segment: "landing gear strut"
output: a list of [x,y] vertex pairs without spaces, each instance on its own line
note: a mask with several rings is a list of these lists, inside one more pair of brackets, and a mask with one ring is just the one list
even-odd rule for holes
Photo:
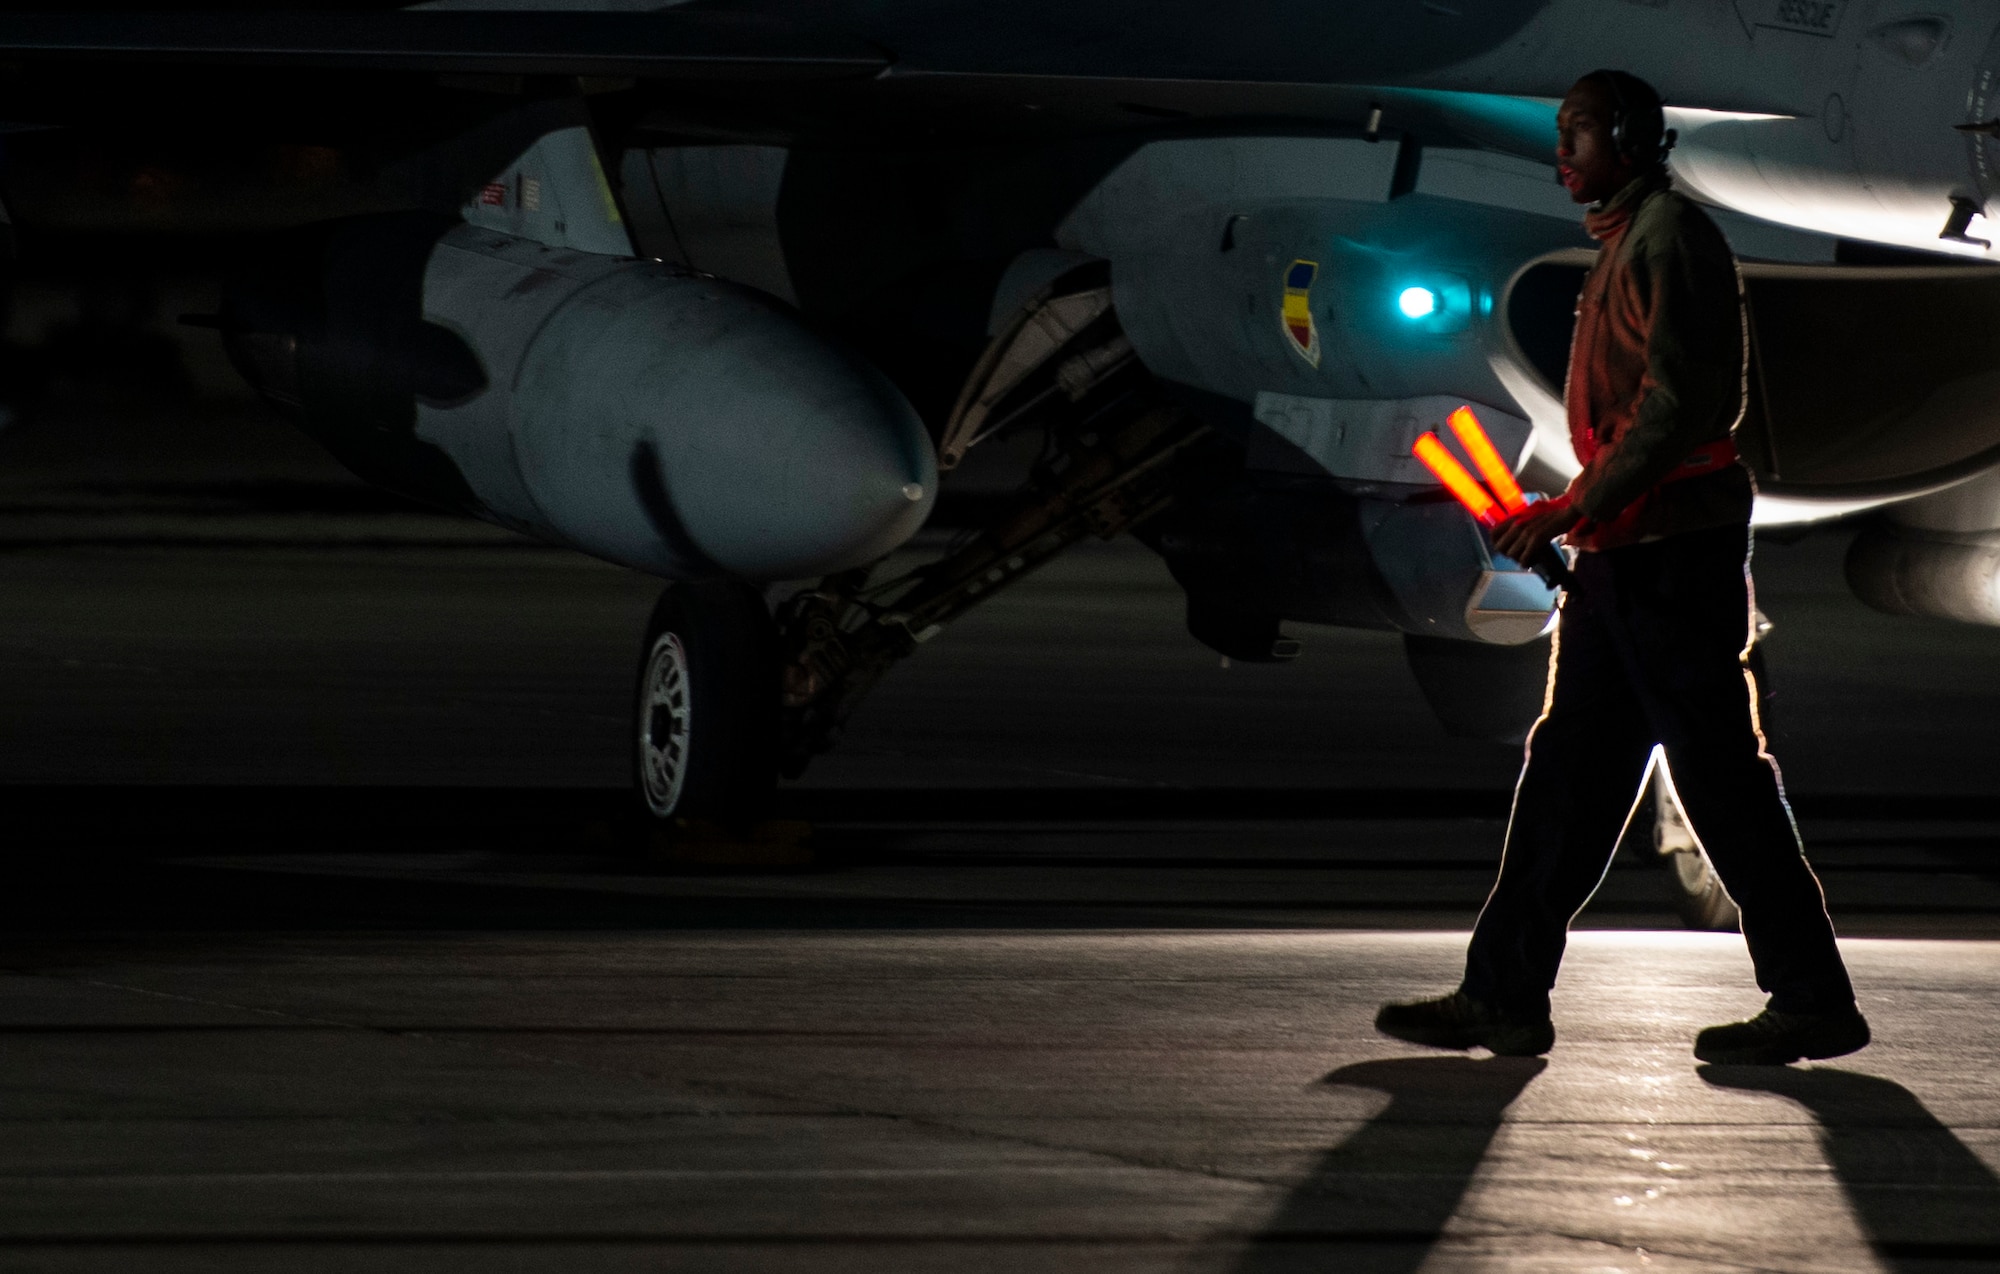
[[[1650,779],[1649,803],[1654,811],[1652,845],[1668,869],[1669,891],[1676,909],[1687,928],[1731,933],[1740,929],[1741,915],[1696,837],[1674,791],[1670,771],[1661,752]],[[1747,661],[1757,693],[1757,714],[1761,730],[1769,731],[1773,710],[1773,688],[1763,645],[1774,625],[1759,609],[1753,615],[1753,638]]]
[[977,364],[940,443],[940,469],[948,471],[972,445],[1004,434],[1039,428],[1045,439],[1042,457],[1002,514],[937,560],[892,578],[877,580],[874,568],[832,576],[786,602],[777,615],[782,652],[782,772],[790,778],[802,772],[813,756],[831,747],[853,710],[887,670],[968,610],[1010,586],[1089,533],[1108,539],[1169,509],[1197,472],[1196,452],[1211,435],[1192,414],[1170,401],[1137,361],[1112,309],[1109,283],[1100,267],[1088,267],[1056,281],[1025,305]]
[[1001,592],[1089,533],[1108,539],[1162,514],[1208,470],[1198,453],[1214,439],[1196,417],[1171,401],[1138,363],[1112,309],[1109,280],[1097,265],[1064,276],[1026,303],[977,364],[940,443],[940,470],[949,470],[971,445],[1022,430],[1039,430],[1045,439],[1042,455],[999,517],[955,542],[939,559],[892,577],[879,579],[882,563],[825,578],[769,612],[758,591],[738,581],[677,582],[664,591],[648,627],[637,692],[635,771],[643,809],[659,825],[699,820],[745,828],[767,813],[777,776],[795,777],[836,741],[846,720],[888,669],[971,608]]
[[1694,930],[1732,932],[1740,928],[1740,914],[1693,833],[1673,791],[1664,761],[1654,769],[1650,784],[1654,815],[1652,846],[1665,860],[1674,904],[1684,924]]

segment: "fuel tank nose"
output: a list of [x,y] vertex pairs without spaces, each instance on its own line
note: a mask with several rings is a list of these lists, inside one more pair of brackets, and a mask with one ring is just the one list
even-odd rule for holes
[[222,317],[232,358],[265,396],[291,409],[314,436],[367,480],[556,544],[670,579],[722,574],[760,581],[803,578],[862,565],[893,550],[919,528],[936,500],[935,448],[914,409],[885,374],[777,300],[747,287],[655,262],[577,251],[430,216],[394,214],[311,226],[273,246],[267,267],[230,286]]
[[425,310],[465,335],[488,369],[495,388],[466,404],[424,408],[418,435],[449,453],[494,520],[669,578],[725,573],[757,581],[800,578],[861,565],[894,549],[918,529],[934,504],[937,475],[934,447],[914,409],[887,376],[776,300],[746,287],[658,263],[569,256],[498,236],[460,231],[446,236],[430,262]]
[[[655,523],[670,537],[676,521],[705,559],[732,574],[765,579],[798,577],[861,565],[893,549],[917,530],[934,504],[937,476],[934,449],[920,420],[898,389],[873,367],[801,324],[779,305],[713,280],[702,280],[703,297],[677,316],[660,316],[677,330],[662,332],[683,370],[654,366],[638,380],[654,396],[644,432],[657,457],[660,490],[647,507]],[[723,306],[736,311],[720,321],[714,311]],[[658,495],[665,495],[672,509],[659,508]]]

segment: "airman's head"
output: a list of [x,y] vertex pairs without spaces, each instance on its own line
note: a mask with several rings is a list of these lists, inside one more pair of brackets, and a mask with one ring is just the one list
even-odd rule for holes
[[1558,177],[1577,203],[1597,203],[1610,197],[1635,178],[1662,165],[1671,142],[1658,93],[1644,81],[1623,71],[1599,70],[1580,78],[1566,96],[1557,115],[1557,151]]

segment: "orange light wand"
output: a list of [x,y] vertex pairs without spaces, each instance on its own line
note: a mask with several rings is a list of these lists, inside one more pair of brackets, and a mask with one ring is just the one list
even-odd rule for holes
[[1416,439],[1412,453],[1481,524],[1491,527],[1503,518],[1502,507],[1447,449],[1435,433],[1426,431]]
[[[1426,431],[1417,438],[1412,453],[1483,527],[1490,529],[1517,510],[1510,505],[1506,510],[1448,450],[1434,432]],[[1528,501],[1468,409],[1462,408],[1450,419],[1462,442],[1468,442],[1458,418],[1462,413],[1481,442],[1494,470],[1506,478],[1500,489],[1519,502],[1520,509],[1528,506]],[[1552,588],[1568,587],[1572,577],[1563,559],[1552,543],[1533,554],[1525,564]],[[1487,466],[1477,445],[1466,446],[1484,470]]]
[[1519,513],[1528,506],[1528,502],[1511,469],[1504,461],[1469,406],[1461,406],[1449,414],[1448,422],[1456,437],[1488,486],[1509,515]]

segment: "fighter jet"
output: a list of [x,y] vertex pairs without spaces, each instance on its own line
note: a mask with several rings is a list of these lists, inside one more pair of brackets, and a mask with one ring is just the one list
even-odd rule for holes
[[[1711,208],[1743,261],[1752,318],[1749,408],[1738,438],[1760,481],[1759,526],[1796,525],[1880,509],[1847,563],[1856,593],[1886,610],[2000,624],[2000,274],[1984,213],[2000,177],[2000,5],[1988,0],[1268,0],[1251,6],[1156,0],[709,0],[560,7],[490,1],[387,10],[10,14],[0,18],[1,197],[23,253],[52,237],[181,232],[224,244],[229,282],[213,324],[243,375],[365,479],[667,580],[640,657],[631,745],[637,791],[650,818],[745,817],[833,742],[869,689],[915,648],[1086,536],[1137,536],[1185,586],[1190,633],[1230,660],[1284,661],[1300,649],[1284,624],[1348,625],[1402,633],[1418,683],[1451,730],[1518,739],[1538,710],[1555,592],[1504,558],[1411,455],[1413,439],[1470,406],[1529,490],[1558,491],[1576,471],[1560,401],[1575,300],[1592,248],[1552,168],[1555,106],[1581,72],[1619,66],[1657,84],[1668,101],[1676,180]],[[1041,440],[1019,489],[933,561],[890,569],[970,452],[1020,434]]]

